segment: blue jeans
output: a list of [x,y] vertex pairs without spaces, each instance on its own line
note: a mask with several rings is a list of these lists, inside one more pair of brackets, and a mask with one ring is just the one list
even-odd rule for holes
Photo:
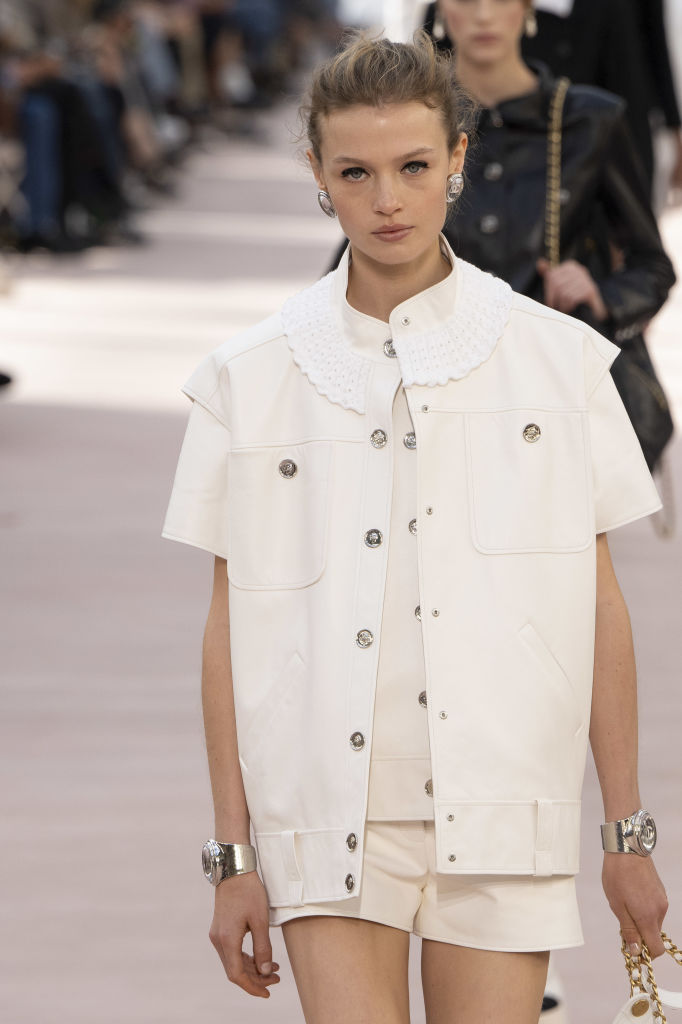
[[20,216],[18,226],[20,233],[25,236],[36,234],[50,235],[56,232],[59,228],[62,187],[61,125],[59,112],[54,102],[48,97],[38,93],[27,92],[23,98],[19,113],[20,135],[25,148],[25,172],[21,187],[28,209]]

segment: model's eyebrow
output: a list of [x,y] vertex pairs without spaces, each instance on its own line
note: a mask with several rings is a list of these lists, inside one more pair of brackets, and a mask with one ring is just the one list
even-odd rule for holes
[[[433,153],[434,149],[431,147],[422,147],[397,158],[397,162],[406,162],[418,156]],[[334,163],[349,163],[363,165],[368,162],[362,159],[349,156],[342,155],[336,157],[331,161]]]

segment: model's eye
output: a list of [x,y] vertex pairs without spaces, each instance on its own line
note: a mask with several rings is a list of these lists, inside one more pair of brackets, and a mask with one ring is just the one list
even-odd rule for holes
[[427,168],[428,164],[423,161],[410,161],[404,166],[403,170],[407,170],[410,175],[414,175],[418,174],[421,170]]
[[364,176],[366,172],[360,167],[353,167],[343,170],[341,173],[342,176],[350,180],[360,180]]

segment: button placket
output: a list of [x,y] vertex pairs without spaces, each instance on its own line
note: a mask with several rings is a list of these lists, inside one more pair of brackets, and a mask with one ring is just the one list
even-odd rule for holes
[[[393,470],[393,453],[389,444],[394,396],[401,381],[391,340],[387,339],[384,345],[386,363],[377,366],[365,413],[368,425],[367,437],[371,451],[365,463],[362,505],[349,513],[357,517],[360,524],[358,578],[354,614],[356,632],[352,634],[353,648],[351,656],[350,687],[347,701],[345,742],[347,754],[346,766],[348,791],[353,794],[349,809],[349,822],[360,822],[364,817],[371,746],[371,727],[376,681],[378,644],[374,644],[381,619],[385,588],[389,521],[385,518],[390,510],[390,494]],[[360,831],[345,835],[346,856],[354,858],[355,870],[346,876],[346,889],[348,893],[358,888],[362,871],[355,852],[360,846]]]

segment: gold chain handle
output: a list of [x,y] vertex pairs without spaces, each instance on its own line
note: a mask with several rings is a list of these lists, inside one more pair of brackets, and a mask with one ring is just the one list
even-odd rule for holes
[[[646,944],[642,944],[642,953],[634,957],[630,952],[623,938],[621,947],[630,981],[630,992],[631,996],[642,994],[643,997],[649,996],[655,1004],[654,1019],[659,1024],[667,1024],[667,1019],[663,1011],[655,978],[651,958]],[[664,932],[660,934],[666,951],[678,965],[682,966],[682,951],[668,937]],[[642,962],[646,970],[646,982],[644,982],[642,974]]]
[[552,267],[558,266],[560,259],[560,209],[561,161],[563,110],[570,80],[566,78],[560,78],[557,82],[552,96],[549,115],[546,195],[545,218],[545,236],[546,258]]

